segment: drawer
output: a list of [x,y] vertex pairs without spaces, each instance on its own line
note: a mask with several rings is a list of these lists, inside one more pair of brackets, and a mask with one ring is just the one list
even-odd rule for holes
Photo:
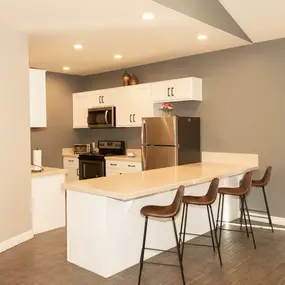
[[63,161],[64,168],[73,168],[71,167],[77,168],[79,167],[79,163],[78,158],[65,157],[64,156]]
[[142,166],[140,162],[131,162],[123,161],[122,164],[122,168],[126,171],[130,172],[137,171],[142,171]]

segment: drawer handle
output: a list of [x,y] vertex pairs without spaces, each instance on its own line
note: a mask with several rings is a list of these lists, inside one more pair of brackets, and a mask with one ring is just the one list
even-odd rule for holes
[[110,163],[112,164],[109,165],[116,166],[118,165],[116,164]]
[[128,167],[133,167],[133,168],[137,166],[133,165],[128,165]]
[[74,162],[74,160],[68,160],[68,162]]

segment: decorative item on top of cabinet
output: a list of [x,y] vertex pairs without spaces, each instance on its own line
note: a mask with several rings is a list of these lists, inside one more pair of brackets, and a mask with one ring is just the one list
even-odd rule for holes
[[133,77],[132,75],[129,81],[129,85],[137,85],[138,84],[138,80],[136,76],[133,74]]
[[129,84],[130,78],[131,78],[129,74],[127,72],[126,70],[123,76],[123,86],[128,86]]
[[172,104],[165,103],[161,105],[159,109],[160,110],[162,111],[162,115],[165,116],[171,116],[172,114],[173,109],[174,109]]

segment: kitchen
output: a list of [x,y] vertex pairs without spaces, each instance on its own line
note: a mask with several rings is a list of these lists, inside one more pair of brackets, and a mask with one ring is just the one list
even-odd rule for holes
[[[109,282],[120,284],[128,279],[130,284],[137,284],[138,266],[142,235],[143,219],[139,216],[140,208],[147,204],[168,203],[173,199],[173,191],[180,182],[186,185],[186,193],[191,194],[193,189],[203,196],[209,180],[198,185],[193,182],[197,177],[190,177],[183,172],[174,184],[175,173],[155,171],[160,179],[150,178],[152,170],[143,172],[141,145],[142,117],[161,117],[163,113],[159,109],[162,104],[170,101],[174,108],[172,115],[191,118],[196,117],[201,119],[201,161],[207,163],[248,163],[243,169],[233,170],[235,174],[259,168],[254,173],[255,178],[262,176],[267,166],[273,165],[273,174],[268,189],[268,199],[275,230],[274,235],[269,235],[267,220],[262,223],[263,230],[255,229],[258,255],[251,251],[251,244],[237,235],[236,241],[241,249],[241,265],[249,252],[252,262],[266,267],[267,276],[258,276],[255,270],[249,273],[243,266],[237,267],[238,257],[228,252],[223,254],[226,271],[238,268],[239,276],[224,274],[209,251],[200,251],[195,248],[186,252],[184,268],[187,282],[198,277],[197,283],[204,284],[219,274],[220,283],[227,283],[224,278],[233,278],[237,284],[249,284],[245,278],[248,274],[254,279],[253,284],[262,278],[276,285],[279,281],[269,264],[262,264],[260,252],[270,243],[272,255],[282,258],[282,228],[284,224],[283,197],[283,160],[279,158],[285,147],[280,125],[283,120],[284,91],[282,62],[284,47],[281,16],[279,23],[274,25],[265,11],[270,11],[271,18],[279,18],[277,11],[283,11],[281,3],[275,6],[255,2],[255,9],[248,4],[239,2],[244,8],[231,6],[227,0],[213,2],[222,3],[227,8],[211,18],[216,20],[227,10],[246,33],[238,32],[234,23],[226,28],[220,23],[212,23],[211,19],[190,15],[191,10],[179,11],[179,7],[166,8],[157,1],[146,1],[136,6],[130,3],[127,9],[113,2],[115,12],[101,18],[97,11],[107,11],[108,1],[100,4],[101,9],[95,9],[90,2],[84,7],[85,19],[100,21],[100,27],[106,27],[104,35],[89,31],[87,26],[77,33],[70,32],[68,36],[44,33],[41,23],[48,20],[40,12],[49,8],[37,10],[39,3],[33,8],[42,16],[32,32],[22,12],[12,21],[19,21],[19,27],[30,32],[30,57],[28,61],[24,40],[16,41],[21,50],[18,57],[9,35],[3,34],[8,45],[1,47],[2,53],[11,60],[2,81],[3,94],[9,93],[14,99],[3,96],[1,120],[6,139],[0,143],[3,149],[26,150],[16,154],[3,152],[2,190],[1,217],[11,216],[8,224],[5,217],[1,220],[3,227],[0,232],[0,248],[11,247],[33,237],[24,234],[32,231],[30,192],[31,175],[30,164],[32,151],[38,149],[42,151],[42,164],[45,169],[53,168],[62,169],[65,162],[73,176],[65,186],[71,199],[85,199],[85,193],[90,194],[90,206],[102,198],[106,203],[99,214],[113,205],[118,211],[118,217],[110,212],[112,219],[106,218],[106,232],[116,237],[118,228],[111,225],[122,222],[122,226],[128,228],[126,221],[130,220],[139,227],[133,242],[136,246],[135,257],[130,255],[125,243],[108,239],[109,247],[118,246],[113,253],[109,252],[105,257],[113,262],[122,245],[127,257],[106,269],[99,264],[89,272],[83,271],[66,261],[65,231],[61,229],[41,234],[21,245],[0,254],[0,263],[5,272],[3,284],[9,284],[13,266],[6,261],[16,258],[22,266],[15,274],[15,279],[28,278],[26,283],[30,285],[34,269],[32,263],[24,267],[25,254],[21,255],[21,250],[32,252],[37,242],[61,253],[61,257],[54,255],[60,268],[48,265],[46,272],[54,270],[59,273],[58,282],[39,269],[34,282],[46,284],[64,284],[64,277],[80,281],[80,276],[86,276],[86,284],[98,284]],[[73,146],[103,142],[102,146],[111,142],[122,142],[120,155],[106,157],[106,177],[94,179],[92,183],[82,187],[84,180],[74,182],[80,175],[78,158],[73,153]],[[88,109],[96,108],[105,103],[118,109],[116,128],[97,129],[87,127],[87,116],[77,124],[74,114],[73,94],[86,93],[96,94]],[[28,125],[28,87],[26,83],[28,75],[23,71],[30,61],[30,68],[42,70],[45,75],[45,105],[41,100],[35,108],[43,123],[30,129]],[[179,100],[159,99],[159,91],[152,93],[152,86],[187,78],[199,78],[202,82],[202,98],[193,100],[186,91]],[[147,284],[180,283],[179,270],[172,270],[145,268],[142,281]],[[248,198],[250,208],[264,210],[265,206],[262,193],[253,189]],[[221,179],[221,185],[235,187],[240,176],[216,168],[215,175],[227,176]],[[146,197],[142,197],[146,184],[139,184],[133,180],[143,180],[143,175],[156,184],[153,191],[167,191],[162,193],[151,193]],[[59,4],[59,14],[52,12],[51,30],[61,26],[62,18],[68,16]],[[122,86],[125,71],[137,77],[138,84],[133,86]],[[254,18],[261,31],[254,31],[246,23],[245,19]],[[44,262],[46,252],[40,246],[36,248],[36,257]],[[117,29],[111,19],[125,20],[125,29]],[[163,96],[171,97],[177,83],[167,86]],[[75,228],[79,226],[74,217],[83,207],[70,212]],[[156,222],[150,230],[150,240],[155,241],[155,227],[159,228]],[[151,19],[144,19],[141,14],[149,10],[155,16]],[[202,221],[198,233],[206,232],[207,219]],[[130,192],[120,196],[117,192],[124,189],[113,185],[120,185]],[[173,241],[166,238],[164,248],[173,247]],[[252,219],[256,222],[261,221],[266,215],[260,214]],[[71,247],[75,265],[81,263]],[[62,268],[77,272],[72,277]],[[75,13],[79,9],[69,2],[70,8]],[[126,10],[135,12],[130,17],[126,17]],[[202,272],[210,264],[209,275]],[[134,190],[128,186],[127,180],[132,181]],[[74,233],[70,232],[70,241],[74,242]],[[112,275],[132,265],[131,269]],[[181,219],[180,215],[176,220],[179,227]],[[95,214],[89,207],[86,213]],[[16,113],[22,120],[14,120]],[[216,216],[217,207],[215,203],[213,209]],[[201,215],[192,208],[192,214]],[[36,19],[29,15],[30,23]],[[187,168],[186,172],[199,171]],[[122,237],[129,236],[128,229]],[[164,236],[159,229],[158,237]],[[108,276],[108,281],[99,275]],[[27,2],[27,11],[31,8]],[[170,231],[166,227],[162,232]],[[54,243],[48,244],[48,238]],[[131,168],[134,173],[127,173]],[[116,268],[119,263],[123,268]],[[217,13],[213,6],[212,12]]]

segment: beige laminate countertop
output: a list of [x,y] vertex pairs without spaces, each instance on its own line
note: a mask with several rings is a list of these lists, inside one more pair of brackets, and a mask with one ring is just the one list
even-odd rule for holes
[[33,178],[38,177],[51,176],[63,174],[67,174],[69,172],[65,169],[53,168],[48,167],[44,167],[43,166],[44,170],[43,172],[35,173],[31,173],[32,177]]
[[225,164],[215,163],[197,163],[185,165],[158,169],[121,175],[79,181],[71,183],[67,183],[63,185],[64,189],[87,193],[116,199],[126,201],[160,193],[172,190],[177,188],[181,185],[188,186],[209,182],[216,177],[220,178],[233,176],[257,169],[256,165]]

